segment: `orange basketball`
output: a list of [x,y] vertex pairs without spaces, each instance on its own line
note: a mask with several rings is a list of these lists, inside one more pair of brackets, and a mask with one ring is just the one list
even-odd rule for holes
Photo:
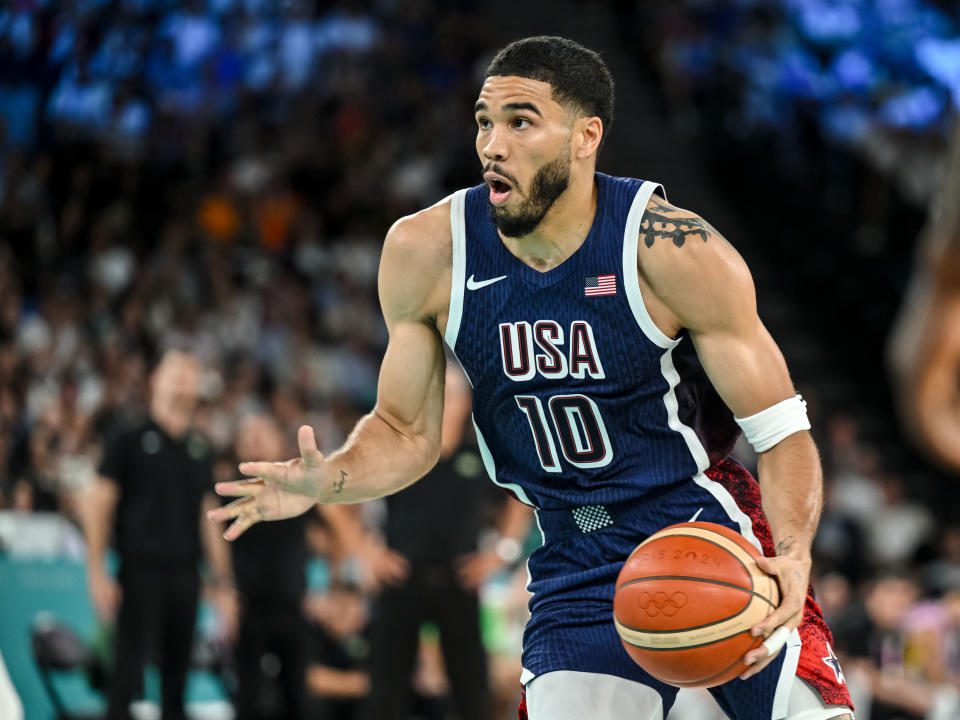
[[711,687],[729,681],[744,672],[743,655],[760,644],[764,638],[751,636],[750,629],[772,612],[779,603],[779,589],[775,579],[760,569],[754,560],[760,552],[739,534],[721,525],[704,522],[689,522],[670,526],[652,535],[632,552],[618,576],[614,601],[614,620],[624,646],[633,659],[655,678],[678,687]]

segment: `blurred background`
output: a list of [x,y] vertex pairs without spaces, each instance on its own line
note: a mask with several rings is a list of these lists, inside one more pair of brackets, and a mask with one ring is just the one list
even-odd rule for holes
[[[100,716],[111,662],[111,623],[95,613],[88,595],[82,514],[109,436],[148,412],[148,374],[164,348],[189,348],[202,362],[195,426],[213,449],[212,476],[232,479],[239,425],[247,416],[268,414],[280,424],[290,457],[298,424],[314,426],[321,449],[332,450],[374,402],[377,372],[386,337],[376,298],[376,273],[383,234],[395,219],[481,180],[473,143],[472,107],[487,63],[500,44],[528,34],[563,33],[601,52],[618,81],[616,118],[599,169],[663,182],[672,201],[707,217],[745,256],[757,280],[760,314],[783,349],[798,387],[807,399],[824,462],[827,503],[815,546],[814,581],[858,706],[858,719],[960,718],[960,508],[953,478],[909,445],[895,414],[884,350],[934,191],[941,184],[950,130],[960,102],[960,4],[954,0],[712,0],[525,3],[421,0],[8,0],[0,9],[0,652],[28,720]],[[373,548],[390,519],[382,503],[366,506],[350,523],[316,513],[303,526],[307,680],[313,718],[360,718],[370,687],[371,630],[385,576],[375,551],[358,552],[354,532]],[[523,559],[504,552],[475,577],[489,668],[490,718],[515,718],[525,597]],[[232,622],[209,582],[203,592],[188,689],[191,716],[234,718],[236,690]],[[412,681],[416,698],[407,717],[460,718],[434,623],[424,621]],[[263,717],[285,717],[276,652],[261,657]],[[507,511],[493,492],[477,521],[481,553]],[[458,471],[483,483],[469,435],[458,448]],[[158,717],[156,679],[148,673],[136,717]],[[692,696],[670,717],[711,718],[709,702]]]

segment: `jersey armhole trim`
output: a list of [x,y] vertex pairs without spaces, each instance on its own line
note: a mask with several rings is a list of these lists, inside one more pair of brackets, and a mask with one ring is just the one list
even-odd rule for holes
[[497,480],[496,464],[483,435],[476,421],[475,416],[471,414],[473,425],[475,432],[478,447],[484,467],[491,481],[499,487],[508,489],[514,493],[521,502],[535,508],[537,507],[530,499],[523,488],[519,485],[512,483]]
[[467,193],[467,189],[460,189],[452,195],[450,208],[451,218],[452,251],[451,278],[451,290],[447,321],[444,336],[447,346],[455,353],[462,315],[466,264],[465,198]]
[[803,682],[796,674],[802,648],[802,640],[796,627],[791,632],[786,645],[783,650],[784,654],[784,660],[775,689],[771,716],[772,720],[789,720],[789,701],[792,687],[795,683]]
[[655,325],[644,303],[640,289],[637,266],[639,233],[641,222],[651,195],[658,189],[663,192],[662,185],[647,180],[641,186],[635,196],[627,217],[623,246],[623,281],[628,303],[636,321],[646,337],[656,345],[664,349],[671,349],[681,341],[669,337]]

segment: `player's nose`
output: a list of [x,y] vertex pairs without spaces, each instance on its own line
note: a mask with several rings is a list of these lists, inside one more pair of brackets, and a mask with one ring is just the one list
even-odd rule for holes
[[492,161],[501,161],[505,160],[508,154],[508,150],[504,135],[499,129],[494,129],[487,135],[487,141],[483,147],[482,152],[485,159]]

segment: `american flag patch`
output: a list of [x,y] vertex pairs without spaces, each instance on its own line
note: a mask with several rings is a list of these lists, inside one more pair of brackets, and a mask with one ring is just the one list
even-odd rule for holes
[[616,284],[616,276],[612,274],[607,275],[591,276],[585,278],[585,287],[584,292],[585,296],[592,296],[615,295],[617,291]]

